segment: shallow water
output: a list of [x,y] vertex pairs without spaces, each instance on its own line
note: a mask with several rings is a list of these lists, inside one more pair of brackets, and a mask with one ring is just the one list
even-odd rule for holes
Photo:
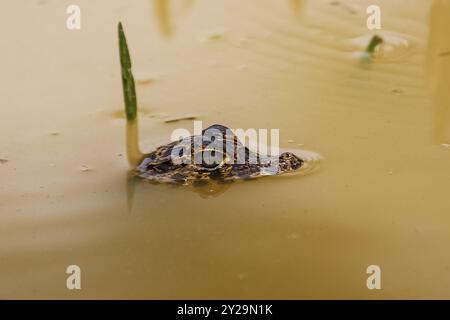
[[[9,1],[0,21],[10,32],[3,34],[1,93],[4,102],[0,112],[0,230],[0,298],[450,298],[450,204],[448,193],[450,186],[450,54],[450,1],[345,1],[331,6],[331,1],[226,0],[134,1],[78,1],[82,11],[82,29],[69,32],[65,26],[65,3],[56,0],[20,2]],[[219,122],[232,128],[280,128],[281,148],[313,150],[323,156],[319,168],[306,175],[270,178],[233,184],[214,197],[203,197],[190,188],[136,182],[132,206],[128,211],[127,159],[116,29],[117,21],[123,21],[137,76],[141,145],[146,151],[169,141],[172,130],[183,126],[192,131],[192,120],[166,121],[178,117],[194,117],[208,125]],[[384,49],[371,61],[360,58],[373,33],[366,30],[366,6],[376,3],[382,7]],[[366,268],[374,263],[382,269],[382,291],[366,289]],[[82,269],[82,290],[66,290],[66,268],[73,263]]]

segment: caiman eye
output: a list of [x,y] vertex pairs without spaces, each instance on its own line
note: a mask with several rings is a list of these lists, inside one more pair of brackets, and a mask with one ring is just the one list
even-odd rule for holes
[[213,170],[217,169],[223,165],[224,163],[225,158],[223,152],[218,150],[213,149],[211,150],[204,150],[202,153],[202,167],[207,170]]

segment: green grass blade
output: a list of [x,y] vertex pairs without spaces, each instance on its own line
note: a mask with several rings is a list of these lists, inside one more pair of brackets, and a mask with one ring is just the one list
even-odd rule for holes
[[378,35],[374,35],[368,45],[366,49],[366,52],[372,56],[375,52],[376,47],[383,43],[383,39],[379,36]]
[[129,52],[126,39],[121,22],[119,22],[118,27],[119,48],[121,68],[123,92],[124,97],[125,109],[126,116],[128,121],[135,121],[137,114],[137,102],[135,86],[134,78],[131,70],[132,66]]

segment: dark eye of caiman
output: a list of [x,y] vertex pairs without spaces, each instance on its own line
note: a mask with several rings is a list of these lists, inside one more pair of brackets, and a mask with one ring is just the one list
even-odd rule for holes
[[223,162],[224,158],[224,154],[220,151],[216,150],[209,150],[207,151],[203,151],[202,156],[202,166],[206,169],[210,170],[214,170],[220,167]]

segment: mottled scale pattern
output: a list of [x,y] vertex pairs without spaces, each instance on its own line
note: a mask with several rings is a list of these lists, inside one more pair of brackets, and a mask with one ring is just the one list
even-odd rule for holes
[[[262,161],[259,155],[251,151],[241,143],[235,135],[227,127],[220,125],[214,125],[202,131],[202,135],[192,136],[187,139],[176,141],[159,147],[154,151],[145,156],[141,163],[136,170],[136,175],[142,178],[159,182],[171,182],[185,184],[191,182],[212,181],[225,182],[240,179],[244,180],[271,175],[278,175],[295,171],[302,167],[304,161],[292,153],[288,152],[284,153],[279,156],[277,167],[272,167]],[[204,163],[197,164],[193,161],[190,163],[174,163],[172,160],[172,152],[177,146],[184,145],[190,148],[192,160],[197,155],[201,160],[204,152],[212,150],[210,145],[211,141],[203,138],[210,128],[220,131],[220,136],[215,136],[216,141],[220,139],[224,150],[213,149],[216,154],[224,160],[221,163],[213,166],[209,166]],[[249,159],[257,159],[256,164]],[[229,149],[234,151],[226,153]],[[195,148],[197,145],[202,147]]]

